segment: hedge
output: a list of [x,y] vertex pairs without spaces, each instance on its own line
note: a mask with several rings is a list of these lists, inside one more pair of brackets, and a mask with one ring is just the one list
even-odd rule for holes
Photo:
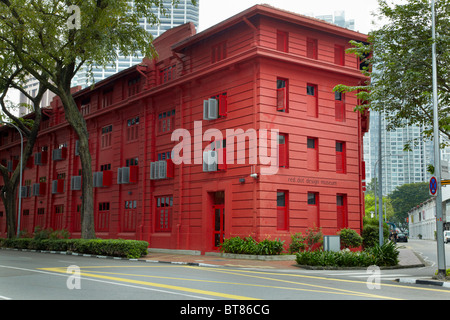
[[17,239],[0,239],[0,247],[7,248],[23,249],[47,251],[60,251],[73,252],[83,254],[89,254],[130,258],[139,258],[147,254],[148,242],[143,241],[116,239],[93,239],[89,240],[85,239],[45,239],[23,238],[19,238]]

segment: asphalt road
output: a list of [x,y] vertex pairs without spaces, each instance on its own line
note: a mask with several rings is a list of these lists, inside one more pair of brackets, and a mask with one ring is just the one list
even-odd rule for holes
[[[9,250],[0,250],[0,300],[162,300],[195,301],[199,302],[208,300],[241,301],[248,303],[253,300],[260,300],[257,305],[261,314],[264,301],[311,300],[365,300],[430,299],[435,300],[450,299],[450,289],[439,287],[397,283],[392,279],[403,276],[413,276],[417,270],[318,270],[274,270],[234,268],[204,267],[143,262],[45,253],[26,252]],[[181,313],[183,306],[188,306],[184,302],[169,310],[175,313]],[[255,312],[258,310],[250,308],[246,311]]]

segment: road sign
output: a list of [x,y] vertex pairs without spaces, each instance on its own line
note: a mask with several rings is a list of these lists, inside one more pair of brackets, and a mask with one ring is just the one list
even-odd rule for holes
[[429,185],[429,191],[431,196],[435,196],[437,192],[437,181],[436,177],[432,176],[434,177],[431,177]]
[[441,180],[441,185],[450,185],[450,180]]

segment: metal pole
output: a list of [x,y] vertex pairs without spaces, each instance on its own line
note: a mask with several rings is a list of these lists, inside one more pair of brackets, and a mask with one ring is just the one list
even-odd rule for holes
[[379,217],[378,215],[379,223],[379,245],[382,246],[384,241],[383,237],[383,233],[382,212],[382,136],[381,138],[382,133],[381,124],[382,126],[381,115],[381,111],[379,114],[379,122],[378,120],[379,128],[379,169],[378,167],[379,172],[378,177],[379,175],[379,207],[378,205],[379,213]]
[[445,252],[443,234],[443,221],[442,202],[441,179],[441,167],[440,158],[441,154],[440,150],[439,127],[438,117],[437,76],[436,51],[436,44],[435,15],[435,1],[431,0],[432,22],[432,63],[433,85],[433,118],[434,140],[434,153],[435,175],[437,182],[437,189],[435,202],[436,204],[436,231],[438,267],[438,276],[444,278],[446,273]]

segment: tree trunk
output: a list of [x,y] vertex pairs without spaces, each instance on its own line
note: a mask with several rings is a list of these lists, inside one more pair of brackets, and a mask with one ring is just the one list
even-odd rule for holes
[[0,198],[1,198],[4,206],[6,216],[7,226],[7,238],[10,239],[15,238],[17,226],[16,221],[16,192],[17,188],[11,188],[11,182],[5,184],[2,190]]
[[78,136],[79,142],[79,152],[82,170],[82,194],[81,217],[81,237],[85,239],[91,239],[95,238],[94,215],[93,183],[92,160],[89,149],[88,132],[86,123],[78,108],[70,90],[58,93],[64,107],[66,119],[72,127]]

